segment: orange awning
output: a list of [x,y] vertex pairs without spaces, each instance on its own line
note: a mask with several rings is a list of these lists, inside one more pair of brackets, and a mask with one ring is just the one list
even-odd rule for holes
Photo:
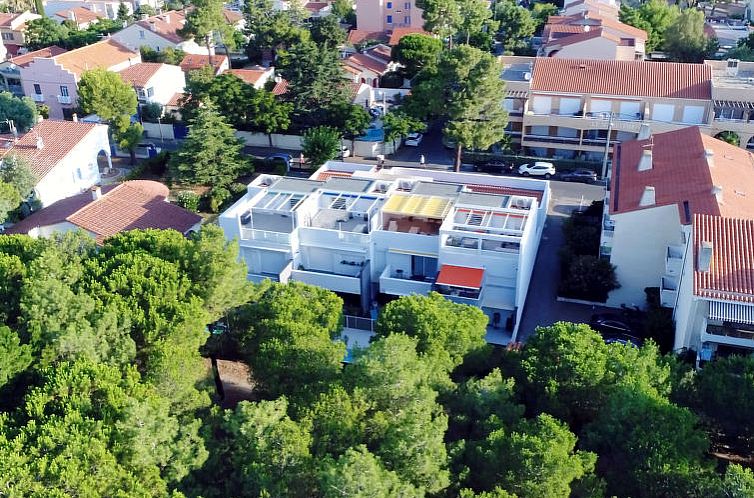
[[436,285],[444,285],[476,289],[481,289],[483,279],[484,269],[449,265],[442,265],[436,281]]

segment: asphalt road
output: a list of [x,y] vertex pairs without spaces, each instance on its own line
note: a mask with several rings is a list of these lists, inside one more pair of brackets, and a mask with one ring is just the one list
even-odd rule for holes
[[604,186],[552,181],[551,186],[552,193],[550,205],[538,252],[517,340],[524,341],[532,334],[537,326],[547,326],[559,321],[568,321],[580,323],[588,322],[593,313],[606,311],[607,308],[560,302],[556,300],[560,269],[558,251],[563,244],[562,223],[573,211],[581,206],[586,207],[594,200],[604,199]]

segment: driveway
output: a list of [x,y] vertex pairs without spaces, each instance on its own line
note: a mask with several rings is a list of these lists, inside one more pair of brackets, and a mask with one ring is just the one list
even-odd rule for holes
[[590,185],[557,181],[551,181],[552,194],[547,219],[545,224],[518,334],[518,340],[525,341],[534,331],[537,326],[547,326],[559,321],[568,321],[580,323],[588,322],[592,314],[607,310],[603,307],[561,302],[556,300],[559,277],[559,262],[558,251],[563,246],[562,224],[574,209],[588,206],[592,201],[604,199],[604,187],[597,185]]

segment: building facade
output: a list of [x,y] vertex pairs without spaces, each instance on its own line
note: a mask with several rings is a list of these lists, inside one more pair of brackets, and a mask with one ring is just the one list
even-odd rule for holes
[[480,307],[489,316],[492,327],[499,327],[506,340],[515,339],[529,284],[550,196],[548,181],[398,168],[377,171],[372,165],[330,162],[307,179],[262,175],[249,185],[247,194],[221,215],[219,222],[228,239],[237,239],[251,280],[299,281],[326,288],[358,300],[364,312],[377,303],[399,296],[437,291],[451,300]]
[[414,0],[397,0],[393,1],[379,0],[356,0],[357,30],[368,32],[388,32],[396,28],[409,28],[422,29],[424,24],[422,10],[417,7]]
[[124,69],[119,72],[122,79],[133,87],[136,92],[139,104],[156,103],[164,107],[169,103],[174,95],[183,91],[185,87],[185,74],[179,66],[159,63],[138,63]]
[[148,47],[158,52],[163,51],[168,48],[179,49],[189,54],[208,54],[206,46],[197,44],[193,39],[185,39],[178,34],[185,24],[185,12],[173,10],[140,20],[113,34],[112,38],[125,46],[137,51],[143,46]]

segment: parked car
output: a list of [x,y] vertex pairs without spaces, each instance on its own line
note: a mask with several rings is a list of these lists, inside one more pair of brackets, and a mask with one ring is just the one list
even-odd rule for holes
[[569,172],[563,173],[560,178],[564,181],[575,181],[589,183],[593,183],[597,181],[597,175],[594,171],[587,169],[580,168]]
[[518,169],[518,173],[524,176],[543,176],[548,179],[556,174],[555,166],[552,163],[543,161],[536,161],[533,165],[525,164],[520,165]]
[[342,146],[339,153],[338,158],[343,159],[344,159],[351,156],[351,152],[349,148],[345,146]]
[[621,315],[607,313],[605,314],[598,314],[592,315],[589,325],[594,330],[602,334],[623,334],[632,335],[633,333],[631,326],[626,323]]
[[422,142],[423,136],[421,133],[409,133],[406,137],[404,141],[404,145],[416,147]]
[[381,117],[383,115],[383,111],[382,108],[378,107],[372,107],[369,109],[369,113],[372,117],[377,118]]
[[606,333],[602,335],[605,343],[608,344],[619,343],[617,344],[627,345],[639,348],[642,347],[643,343],[642,339],[636,337],[628,334],[618,334]]
[[149,158],[155,156],[161,152],[161,148],[152,143],[143,142],[136,145],[135,152],[135,156],[138,158]]
[[502,174],[510,174],[515,172],[515,167],[514,163],[507,163],[503,161],[493,161],[495,160],[480,164],[475,167],[476,171],[491,173]]

